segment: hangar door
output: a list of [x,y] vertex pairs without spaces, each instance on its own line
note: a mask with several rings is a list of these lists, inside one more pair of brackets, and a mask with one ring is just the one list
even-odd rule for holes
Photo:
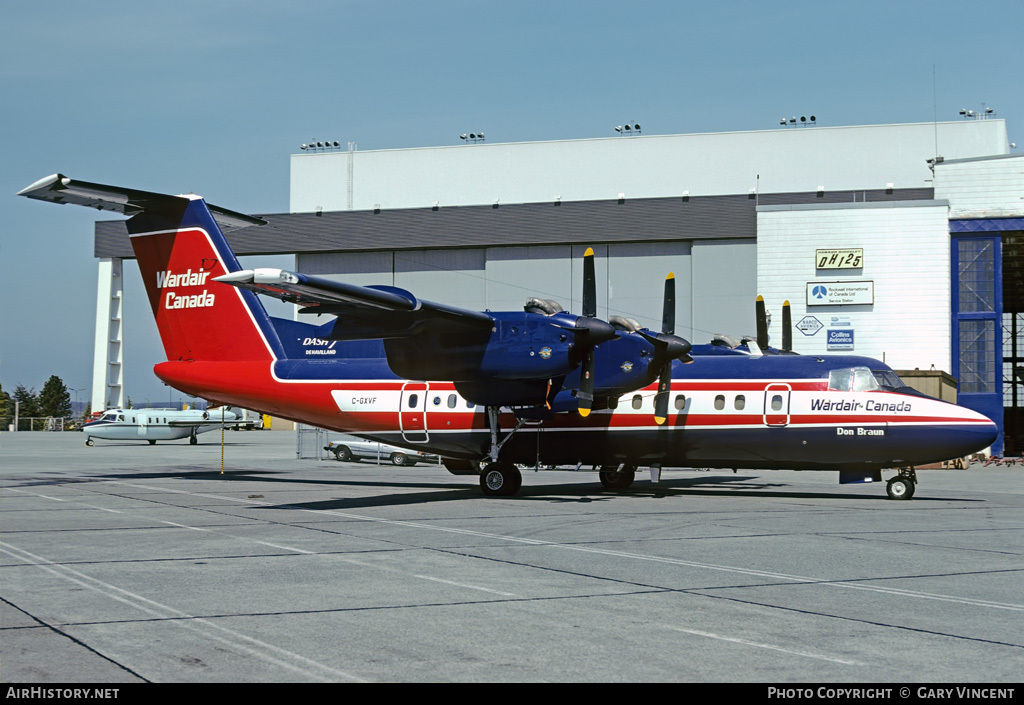
[[950,220],[953,293],[952,299],[953,369],[959,381],[958,403],[985,414],[994,420],[1000,428],[1001,435],[991,450],[996,455],[1020,455],[1024,449],[1024,289],[1024,218]]

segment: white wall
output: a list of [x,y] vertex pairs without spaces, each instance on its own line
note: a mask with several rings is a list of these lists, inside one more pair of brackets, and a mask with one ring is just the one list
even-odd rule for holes
[[935,198],[949,200],[951,205],[950,218],[991,218],[1024,216],[1024,153],[997,157],[946,161],[935,166]]
[[[653,135],[529,143],[469,144],[427,148],[295,154],[291,156],[291,212],[403,208],[475,205],[536,202],[615,199],[622,192],[628,198],[676,196],[689,190],[690,196],[744,194],[757,187],[760,193],[807,192],[822,186],[830,190],[885,188],[888,182],[899,188],[931,186],[932,175],[925,161],[939,151],[946,160],[1004,154],[1010,150],[1004,120],[969,120],[956,122],[836,127],[783,128],[759,131],[682,135]],[[352,178],[350,204],[348,175],[350,158]]]
[[[848,320],[855,333],[853,354],[883,359],[894,369],[936,369],[950,372],[950,239],[948,231],[948,204],[942,200],[913,202],[861,203],[836,206],[772,206],[758,208],[757,285],[776,321],[780,322],[783,300],[790,299],[794,325],[806,315],[814,316],[826,326],[813,337],[794,330],[794,350],[806,354],[836,353],[826,349],[826,331],[833,316]],[[849,306],[806,306],[806,284],[810,281],[874,281],[874,305]],[[864,248],[864,266],[857,270],[815,270],[815,250],[822,248]],[[774,345],[780,341],[778,323],[772,326]]]

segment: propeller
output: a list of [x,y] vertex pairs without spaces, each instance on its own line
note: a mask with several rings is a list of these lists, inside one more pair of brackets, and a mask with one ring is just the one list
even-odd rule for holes
[[669,273],[665,280],[662,332],[655,336],[641,332],[641,335],[655,346],[654,364],[660,363],[658,391],[655,396],[655,421],[660,425],[666,422],[668,415],[668,406],[672,376],[672,362],[677,359],[687,364],[693,361],[689,354],[691,347],[690,343],[674,334],[675,322],[675,280],[674,273]]
[[782,350],[787,352],[792,351],[792,321],[791,314],[790,303],[787,299],[783,304],[782,317]]
[[[760,349],[764,351],[769,349],[768,324],[769,317],[766,311],[766,307],[763,297],[759,295],[756,300],[756,323],[757,329],[756,342]],[[781,350],[787,353],[792,352],[792,320],[790,303],[787,299],[783,304],[782,317],[782,333]]]
[[578,409],[581,416],[588,416],[593,406],[594,378],[594,350],[597,345],[617,337],[615,328],[610,324],[596,317],[597,309],[596,280],[593,248],[588,247],[584,255],[584,268],[582,314],[576,321],[574,329],[578,346],[577,350],[583,350],[581,363],[580,386],[577,393]]

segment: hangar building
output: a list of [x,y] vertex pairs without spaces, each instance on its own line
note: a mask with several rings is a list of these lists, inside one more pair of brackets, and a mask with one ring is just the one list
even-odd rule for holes
[[[1024,154],[1012,153],[1004,120],[991,118],[951,122],[839,127],[799,126],[759,131],[679,135],[647,135],[526,143],[466,143],[443,147],[377,150],[307,148],[291,157],[290,213],[263,215],[270,224],[226,233],[237,254],[295,254],[295,270],[360,284],[387,284],[408,289],[421,298],[477,309],[519,309],[529,296],[554,299],[569,311],[580,309],[582,253],[589,245],[597,252],[600,318],[619,314],[659,328],[663,281],[670,270],[677,279],[677,335],[705,343],[715,334],[745,335],[754,331],[754,298],[761,293],[776,317],[785,299],[792,302],[795,351],[807,354],[842,352],[878,357],[901,372],[919,370],[959,381],[959,402],[1004,423],[1007,452],[1019,453],[1024,440],[1023,307],[1021,284],[1024,249]],[[120,265],[132,255],[122,222],[96,223],[96,253],[100,263],[93,407],[123,400]]]

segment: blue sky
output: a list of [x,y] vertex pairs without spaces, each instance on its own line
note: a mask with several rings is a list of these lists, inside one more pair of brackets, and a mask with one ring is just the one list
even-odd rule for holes
[[[1006,121],[1011,140],[1024,142],[1024,44],[1020,40],[1024,0],[804,2],[687,2],[528,0],[502,3],[464,0],[351,2],[343,1],[177,0],[171,3],[0,0],[0,165],[0,272],[0,384],[9,392],[18,384],[38,389],[54,373],[86,400],[91,386],[96,277],[91,240],[96,213],[14,197],[18,189],[57,171],[73,178],[170,193],[195,192],[224,207],[256,214],[287,211],[289,155],[310,138],[335,139],[371,149],[457,144],[461,132],[483,130],[491,143],[612,136],[613,125],[635,119],[648,135],[778,128],[780,117],[815,114],[822,126],[956,120],[960,109],[990,106]],[[148,310],[137,299],[126,303],[126,390],[134,402],[176,399],[150,372],[163,355]],[[128,296],[141,297],[141,282],[133,262],[125,267]]]

